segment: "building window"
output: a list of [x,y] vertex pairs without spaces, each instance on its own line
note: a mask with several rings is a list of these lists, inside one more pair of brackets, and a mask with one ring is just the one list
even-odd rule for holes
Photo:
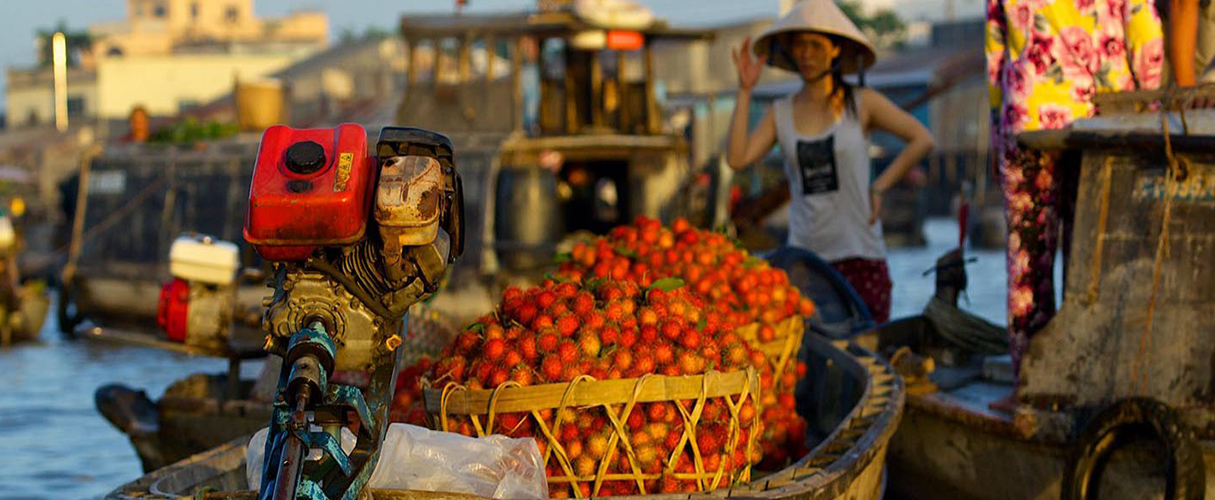
[[166,6],[162,3],[157,3],[153,8],[153,16],[158,18],[162,18],[166,17],[167,13]]
[[237,7],[233,6],[228,6],[225,12],[225,16],[227,21],[233,23],[237,22],[239,18],[239,11]]
[[69,96],[67,100],[67,109],[69,118],[76,118],[84,116],[85,110],[85,102],[84,97],[78,96],[75,97]]
[[199,6],[197,2],[191,4],[191,17],[196,20],[199,16]]
[[107,56],[114,57],[119,57],[123,56],[123,52],[122,48],[116,46],[110,48],[106,51]]

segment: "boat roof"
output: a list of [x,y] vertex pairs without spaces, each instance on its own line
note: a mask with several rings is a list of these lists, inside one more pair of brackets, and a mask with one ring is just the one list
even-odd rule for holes
[[[511,13],[445,15],[441,14],[404,14],[401,19],[401,31],[407,39],[441,38],[448,37],[500,37],[543,36],[566,37],[585,31],[611,28],[588,23],[567,12],[517,12]],[[648,28],[636,30],[651,39],[674,39],[699,40],[712,38],[712,31],[704,29],[671,28],[665,21],[656,20]]]

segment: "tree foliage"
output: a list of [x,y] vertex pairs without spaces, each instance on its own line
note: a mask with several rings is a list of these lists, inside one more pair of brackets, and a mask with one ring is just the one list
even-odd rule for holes
[[902,19],[891,9],[879,9],[867,15],[864,11],[862,3],[858,0],[840,0],[836,3],[841,9],[874,44],[881,47],[896,46],[902,43],[906,34],[906,26]]
[[60,19],[53,28],[45,28],[36,30],[36,37],[39,47],[39,67],[50,67],[53,63],[53,50],[52,37],[57,32],[63,32],[65,36],[65,42],[68,67],[76,67],[80,62],[79,53],[90,50],[93,42],[92,36],[85,30],[74,31],[69,28],[65,20]]

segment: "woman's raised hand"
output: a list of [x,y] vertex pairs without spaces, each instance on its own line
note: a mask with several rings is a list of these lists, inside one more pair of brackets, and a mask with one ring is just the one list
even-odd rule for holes
[[733,59],[738,72],[739,85],[741,89],[748,90],[754,88],[760,77],[763,68],[767,60],[767,55],[759,58],[752,57],[751,46],[751,38],[747,37],[743,42],[741,48],[732,50]]

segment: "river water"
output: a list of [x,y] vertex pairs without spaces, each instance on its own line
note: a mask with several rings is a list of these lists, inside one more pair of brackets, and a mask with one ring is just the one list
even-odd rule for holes
[[[0,500],[96,498],[141,475],[140,463],[127,438],[107,422],[95,410],[93,395],[95,388],[108,383],[121,383],[145,390],[156,400],[170,383],[192,372],[225,372],[226,360],[193,357],[147,348],[109,345],[88,341],[73,342],[60,338],[52,313],[38,340],[0,350]],[[933,276],[921,276],[941,254],[956,246],[958,228],[952,220],[937,219],[926,222],[925,232],[929,242],[924,248],[891,250],[889,264],[894,284],[892,318],[919,313],[933,292]],[[979,260],[969,265],[969,304],[963,299],[962,306],[998,324],[1005,324],[1005,271],[1002,251],[974,250],[967,253]],[[242,369],[245,374],[257,374],[259,361],[251,361]]]

